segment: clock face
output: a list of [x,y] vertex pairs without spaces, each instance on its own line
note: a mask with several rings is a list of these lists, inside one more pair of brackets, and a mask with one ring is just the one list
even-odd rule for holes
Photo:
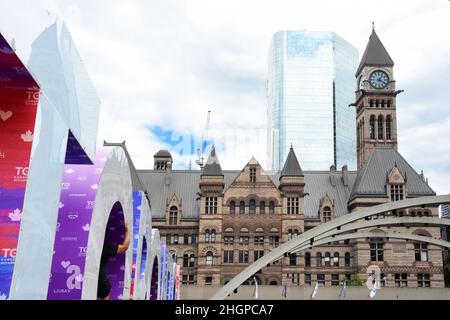
[[374,71],[370,76],[369,81],[372,86],[373,87],[377,89],[382,89],[386,87],[389,81],[389,77],[388,76],[384,71],[378,70],[376,71]]

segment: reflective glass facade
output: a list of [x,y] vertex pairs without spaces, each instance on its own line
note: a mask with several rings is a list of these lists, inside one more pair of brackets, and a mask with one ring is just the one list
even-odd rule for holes
[[304,170],[328,170],[331,164],[335,164],[339,168],[346,163],[350,171],[356,168],[356,142],[355,109],[347,106],[354,101],[355,81],[354,75],[358,64],[358,50],[336,34],[331,32],[291,31],[279,31],[273,37],[269,52],[268,97],[267,117],[268,121],[268,160],[267,167],[272,170],[281,170],[288,153],[291,142]]

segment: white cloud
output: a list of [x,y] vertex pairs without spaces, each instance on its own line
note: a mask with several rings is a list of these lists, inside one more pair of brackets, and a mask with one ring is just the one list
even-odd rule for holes
[[[227,135],[226,150],[219,150],[219,158],[225,169],[241,169],[253,154],[265,166],[266,80],[268,50],[272,34],[278,30],[291,29],[326,30],[334,31],[358,48],[361,56],[370,34],[371,22],[375,20],[377,32],[395,62],[395,74],[398,88],[406,90],[398,98],[398,115],[400,150],[418,171],[423,169],[431,184],[440,193],[450,193],[448,159],[450,140],[448,129],[448,83],[450,47],[449,37],[450,23],[450,6],[448,1],[407,0],[353,1],[301,1],[297,0],[275,1],[213,1],[191,0],[183,2],[173,1],[140,1],[126,2],[117,0],[80,1],[22,0],[0,3],[0,30],[10,38],[14,36],[24,61],[28,58],[30,43],[44,27],[55,20],[47,16],[46,9],[65,18],[102,102],[98,141],[125,141],[137,167],[150,168],[157,149],[170,147],[156,138],[147,128],[157,125],[167,130],[173,129],[200,137],[204,127],[207,110],[212,110],[210,134],[218,144]],[[181,162],[186,165],[192,157],[175,155],[175,167]]]

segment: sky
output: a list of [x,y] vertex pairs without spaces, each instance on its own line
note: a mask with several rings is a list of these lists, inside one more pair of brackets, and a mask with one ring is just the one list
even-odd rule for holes
[[[241,169],[253,155],[264,168],[266,161],[267,57],[272,34],[280,30],[334,31],[357,48],[362,57],[374,20],[376,31],[395,63],[394,72],[397,88],[406,90],[397,97],[399,151],[418,172],[423,171],[433,189],[439,194],[450,192],[450,0],[308,1],[294,0],[259,1],[171,0],[77,0],[0,0],[0,30],[8,40],[14,38],[21,58],[26,64],[30,51],[30,45],[34,38],[57,18],[65,20],[101,101],[101,108],[98,141],[118,142],[125,141],[136,167],[142,169],[153,167],[153,155],[160,149],[168,149],[172,152],[175,168],[198,168],[196,150],[202,141],[215,143],[222,169]],[[209,129],[205,131],[208,109],[210,113]]]

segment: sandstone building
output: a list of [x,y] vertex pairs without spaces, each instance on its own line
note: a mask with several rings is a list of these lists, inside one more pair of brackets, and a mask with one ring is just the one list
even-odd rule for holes
[[[254,157],[240,170],[222,170],[218,154],[213,146],[203,170],[174,170],[170,152],[162,150],[154,155],[154,170],[138,170],[139,179],[149,192],[154,225],[160,232],[180,265],[183,284],[212,285],[223,285],[247,266],[278,245],[320,224],[366,207],[408,198],[435,195],[422,174],[418,174],[397,151],[397,111],[396,97],[401,91],[397,90],[393,70],[394,62],[373,30],[356,74],[356,97],[357,157],[358,171],[349,171],[346,166],[339,168],[331,166],[329,171],[303,171],[301,167],[301,154],[297,154],[292,146],[280,172],[266,172]],[[375,264],[381,268],[382,286],[403,287],[444,287],[444,282],[441,247],[381,237],[335,242],[286,256],[262,269],[255,277],[260,284],[309,286],[318,282],[326,286],[337,285],[345,277],[353,281],[367,278],[366,271],[369,266]],[[401,227],[372,228],[368,231],[394,230],[439,238],[441,228],[418,225],[406,225]],[[421,207],[392,212],[376,218],[390,216],[439,216],[438,207]]]

